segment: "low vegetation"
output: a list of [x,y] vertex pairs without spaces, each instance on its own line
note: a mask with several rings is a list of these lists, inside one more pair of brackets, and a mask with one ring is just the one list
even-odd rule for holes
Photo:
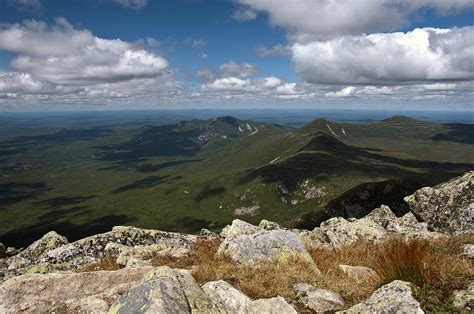
[[84,267],[80,270],[85,272],[98,271],[99,271],[103,270],[108,271],[118,270],[124,267],[120,265],[119,265],[116,258],[110,255],[108,255],[96,262],[89,263],[83,266]]
[[[152,258],[152,263],[156,266],[166,265],[176,268],[189,268],[197,282],[201,284],[210,281],[224,279],[252,298],[266,298],[278,295],[289,298],[294,297],[292,287],[296,282],[304,282],[340,293],[346,301],[346,305],[350,306],[367,298],[371,293],[382,285],[395,280],[413,282],[415,296],[426,311],[451,311],[453,290],[465,288],[469,280],[474,278],[474,271],[472,263],[460,254],[459,248],[466,243],[474,243],[474,235],[447,237],[434,240],[408,240],[400,238],[394,238],[378,243],[374,243],[363,241],[333,249],[318,247],[308,247],[308,251],[322,273],[320,274],[306,261],[295,257],[280,263],[261,263],[252,267],[239,265],[223,256],[216,256],[219,241],[198,241],[189,256],[181,258],[157,255]],[[379,275],[361,280],[351,279],[338,268],[341,264],[370,267],[376,271]]]

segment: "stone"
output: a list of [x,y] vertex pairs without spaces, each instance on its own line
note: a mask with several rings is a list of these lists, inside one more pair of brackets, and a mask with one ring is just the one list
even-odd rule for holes
[[202,287],[203,290],[215,304],[223,304],[229,312],[236,313],[244,313],[248,312],[249,307],[252,300],[240,291],[227,282],[223,280],[219,280],[206,283]]
[[455,292],[454,295],[453,307],[458,311],[468,313],[472,313],[474,310],[474,282],[471,282],[466,290],[460,290]]
[[264,219],[259,223],[259,227],[266,230],[271,230],[282,229],[278,223],[269,221],[265,219]]
[[420,219],[427,222],[429,230],[431,230],[453,234],[470,233],[474,232],[474,171],[470,171],[447,182],[438,185],[434,187],[425,187],[418,190],[413,194],[404,198],[404,200],[409,206],[411,211]]
[[237,263],[246,264],[252,264],[261,261],[278,261],[293,256],[299,256],[305,259],[310,263],[314,263],[297,235],[289,230],[262,230],[252,234],[243,234],[226,238],[220,245],[217,254],[221,254],[227,256]]
[[221,237],[226,239],[229,238],[233,238],[238,237],[242,235],[250,235],[262,230],[262,228],[253,225],[244,221],[238,219],[234,219],[236,220],[233,220],[231,225],[226,225],[228,226],[224,227],[220,234]]
[[471,259],[474,259],[474,244],[467,244],[463,246],[463,255]]
[[297,314],[296,310],[289,304],[287,303],[285,299],[280,296],[275,297],[267,299],[260,299],[253,301],[250,305],[248,313],[253,314],[259,314],[263,313],[272,314]]
[[330,246],[335,248],[362,240],[376,242],[387,238],[394,235],[403,235],[407,238],[429,238],[440,237],[439,233],[428,231],[426,225],[417,221],[413,214],[409,213],[400,218],[396,217],[388,206],[383,205],[375,209],[370,213],[364,217],[359,219],[345,219],[341,217],[335,217],[321,223],[320,227],[314,228],[312,237],[304,234],[305,239],[311,239],[312,242]]
[[228,313],[276,313],[296,313],[293,307],[287,303],[285,299],[279,296],[275,298],[252,300],[240,291],[227,282],[222,280],[210,282],[203,285],[202,288],[219,310],[219,312]]
[[37,263],[39,257],[41,257],[44,253],[57,248],[68,243],[67,238],[58,234],[54,231],[50,231],[41,238],[33,243],[24,250],[12,257],[8,261],[9,269],[15,269],[28,266],[33,263]]
[[43,274],[26,274],[9,279],[0,286],[0,313],[15,313],[20,312],[25,313],[77,312],[88,313],[105,313],[115,299],[129,289],[140,283],[145,274],[151,271],[152,267],[143,268],[125,269],[114,271],[102,271],[78,273],[74,272],[67,272]]
[[69,263],[73,265],[80,265],[98,260],[107,254],[106,248],[108,244],[115,243],[130,247],[156,245],[162,248],[171,247],[184,247],[189,248],[196,243],[197,237],[193,235],[189,235],[170,232],[166,232],[155,230],[142,229],[134,227],[116,226],[109,232],[99,234],[76,241],[47,252],[42,257],[40,261],[48,263]]
[[424,313],[418,301],[414,299],[411,289],[411,284],[407,282],[396,280],[379,288],[366,300],[361,303],[355,305],[347,310],[338,313],[407,313],[405,314],[413,313],[420,314]]
[[376,272],[372,269],[367,267],[359,266],[343,265],[339,265],[339,269],[343,272],[349,277],[356,280],[361,281],[363,281],[368,280],[377,276],[378,276]]
[[217,311],[217,307],[197,284],[194,280],[189,271],[183,270],[173,269],[167,266],[163,266],[157,268],[148,274],[142,283],[134,287],[119,297],[112,305],[109,310],[109,313],[184,313],[198,312],[201,313]]
[[200,230],[199,239],[202,240],[209,241],[220,240],[220,236],[216,233],[204,228]]
[[323,289],[318,289],[318,288],[306,283],[298,283],[293,286],[293,290],[295,291],[297,301],[310,310],[319,313],[333,312],[340,309],[344,307],[344,300],[339,294],[329,290]]
[[[144,263],[136,263],[140,260],[145,262],[150,260],[153,256],[158,255],[163,255],[170,256],[176,258],[181,258],[189,254],[189,249],[185,247],[169,247],[165,245],[159,244],[146,245],[128,246],[118,243],[108,243],[105,248],[105,252],[106,252],[110,255],[117,257],[117,264],[124,266],[131,267],[131,265],[144,265]],[[130,264],[129,261],[134,261]]]

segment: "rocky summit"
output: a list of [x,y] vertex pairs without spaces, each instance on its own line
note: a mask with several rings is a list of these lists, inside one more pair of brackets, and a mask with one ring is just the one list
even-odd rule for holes
[[[199,236],[121,226],[114,227],[111,231],[69,243],[67,239],[52,230],[26,248],[20,250],[0,245],[0,313],[44,313],[48,312],[89,313],[295,313],[299,312],[378,313],[421,313],[446,309],[468,313],[473,309],[473,240],[473,171],[432,188],[425,187],[404,199],[412,211],[398,218],[388,206],[377,207],[361,219],[336,217],[329,219],[313,230],[288,229],[264,219],[258,226],[237,219],[217,234],[204,229]],[[425,273],[426,263],[416,264],[416,260],[409,257],[417,254],[426,258],[426,243],[441,243],[445,238],[449,242],[442,250],[434,250],[434,255],[449,251],[450,259],[456,258],[456,271],[466,271],[457,277],[455,290],[445,292],[448,296],[442,308],[430,305],[431,300],[424,299],[421,289],[416,276],[409,274],[401,279],[390,273],[390,268],[379,266],[391,260],[401,264],[388,264],[402,271],[406,261],[412,263],[406,269],[412,271],[418,267]],[[396,250],[381,254],[379,260],[369,265],[367,261],[391,239],[401,239]],[[363,247],[361,243],[378,249],[368,249],[363,259],[356,260],[357,250]],[[200,254],[207,254],[205,258],[199,257],[197,246],[208,245]],[[411,248],[404,258],[396,259],[406,247]],[[241,281],[246,272],[252,274],[245,281]],[[405,243],[421,243],[413,247]],[[268,272],[269,267],[274,267],[274,271]],[[298,274],[312,274],[305,277]]]

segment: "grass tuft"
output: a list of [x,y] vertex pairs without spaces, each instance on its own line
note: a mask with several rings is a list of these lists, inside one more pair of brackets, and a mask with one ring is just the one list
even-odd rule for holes
[[108,255],[98,261],[90,263],[87,264],[82,267],[81,271],[85,272],[100,271],[113,271],[118,270],[123,268],[124,267],[118,264],[117,265],[117,261],[116,257],[115,257]]

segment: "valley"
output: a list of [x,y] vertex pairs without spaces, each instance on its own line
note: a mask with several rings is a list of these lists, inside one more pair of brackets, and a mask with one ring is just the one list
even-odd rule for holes
[[27,245],[52,229],[72,240],[109,230],[115,225],[131,225],[143,228],[196,233],[202,228],[217,231],[237,217],[256,224],[265,218],[285,226],[312,229],[328,217],[337,216],[361,218],[380,204],[387,204],[399,217],[408,211],[402,199],[421,187],[433,185],[474,169],[474,125],[457,123],[441,124],[397,116],[370,123],[338,122],[318,118],[302,126],[282,123],[274,123],[225,116],[214,118],[202,118],[176,122],[174,118],[130,123],[120,119],[44,124],[23,128],[20,123],[3,125],[0,140],[0,242],[17,247]]

